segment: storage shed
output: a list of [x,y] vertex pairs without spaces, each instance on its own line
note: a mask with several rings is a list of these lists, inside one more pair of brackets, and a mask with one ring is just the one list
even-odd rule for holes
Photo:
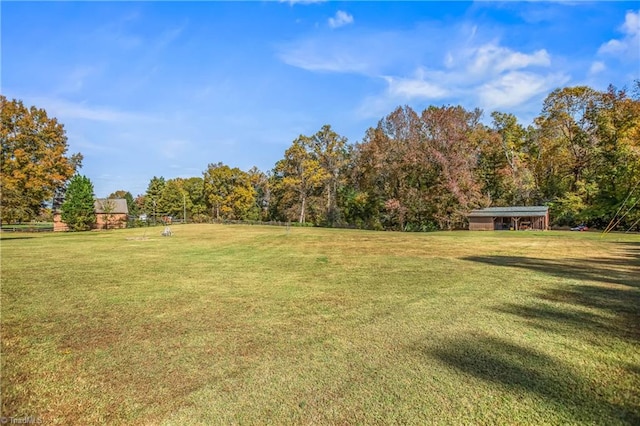
[[517,206],[513,207],[492,207],[474,210],[468,215],[469,221],[469,230],[525,230],[529,229],[536,230],[545,230],[549,229],[549,216],[548,207],[544,206]]

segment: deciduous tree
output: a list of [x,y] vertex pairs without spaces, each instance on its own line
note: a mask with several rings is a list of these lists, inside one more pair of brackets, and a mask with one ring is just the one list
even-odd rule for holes
[[184,180],[183,187],[187,194],[187,216],[192,218],[194,217],[200,221],[210,219],[206,212],[208,211],[204,195],[204,180],[200,177],[192,177]]
[[325,222],[331,226],[339,220],[338,197],[338,192],[344,182],[344,175],[348,160],[349,154],[347,142],[346,138],[339,135],[331,129],[331,125],[324,125],[316,134],[304,140],[313,158],[317,160],[319,165],[323,170],[324,181],[322,183],[324,193],[326,197],[326,201]]
[[238,168],[232,168],[221,163],[210,164],[208,168],[204,173],[204,193],[205,199],[212,211],[213,216],[217,219],[240,220],[246,220],[254,218],[250,213],[255,207],[256,194],[248,174]]
[[328,174],[317,159],[313,157],[307,148],[308,137],[300,135],[285,152],[284,159],[277,162],[274,171],[274,182],[279,199],[280,207],[285,213],[287,220],[296,220],[300,223],[306,223],[309,208],[308,204],[310,199],[319,192],[328,178]]
[[165,185],[161,194],[159,206],[163,215],[167,215],[176,218],[182,218],[185,213],[186,208],[187,194],[186,190],[184,188],[184,179],[178,178],[168,180]]
[[1,146],[0,169],[0,197],[2,201],[0,208],[0,221],[20,221],[33,219],[38,215],[45,201],[51,201],[55,193],[64,189],[65,184],[74,174],[81,164],[82,156],[78,154],[68,155],[67,139],[63,125],[54,118],[49,118],[45,110],[34,107],[26,108],[21,101],[15,100],[10,101],[0,94],[0,138]]
[[247,172],[252,186],[256,194],[256,212],[259,212],[258,218],[262,220],[267,220],[268,218],[271,200],[271,184],[269,175],[261,171],[256,167],[254,166]]

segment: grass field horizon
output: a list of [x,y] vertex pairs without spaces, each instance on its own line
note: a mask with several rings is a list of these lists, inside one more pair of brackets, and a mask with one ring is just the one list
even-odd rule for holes
[[639,235],[554,232],[464,232],[405,233],[309,228],[207,224],[173,226],[174,237],[161,237],[162,227],[79,233],[1,234],[2,417],[35,417],[52,424],[139,423],[151,424],[640,424],[640,239]]

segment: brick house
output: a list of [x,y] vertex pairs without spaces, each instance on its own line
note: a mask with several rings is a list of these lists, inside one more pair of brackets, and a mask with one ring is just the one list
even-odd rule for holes
[[[119,229],[126,228],[128,217],[128,209],[126,199],[96,199],[94,203],[94,209],[96,216],[96,221],[91,229]],[[54,231],[68,231],[68,226],[62,221],[60,212],[54,213]]]

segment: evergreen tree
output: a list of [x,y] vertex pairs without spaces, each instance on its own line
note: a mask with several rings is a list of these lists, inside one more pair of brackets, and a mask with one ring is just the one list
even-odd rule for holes
[[153,223],[156,223],[157,218],[156,216],[162,213],[161,199],[162,193],[166,184],[164,177],[159,177],[154,176],[151,180],[148,186],[144,199],[144,210],[147,215],[153,218]]
[[82,231],[89,230],[96,221],[94,206],[94,190],[92,182],[86,176],[75,175],[69,183],[66,193],[65,200],[61,206],[62,214],[62,219],[72,231]]

